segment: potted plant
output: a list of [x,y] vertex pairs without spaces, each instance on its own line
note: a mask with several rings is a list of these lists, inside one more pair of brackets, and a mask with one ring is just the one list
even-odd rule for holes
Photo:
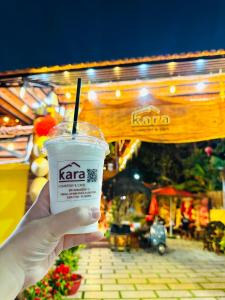
[[64,264],[60,264],[60,265],[48,272],[48,274],[40,281],[36,285],[29,288],[24,291],[23,300],[39,300],[52,299],[61,300],[63,296],[72,295],[76,293],[79,288],[82,279],[81,275],[76,274],[71,272],[70,266]]
[[53,267],[44,278],[33,286],[25,290],[20,298],[20,299],[25,300],[41,300],[52,299],[59,300],[63,299],[62,296],[73,295],[77,292],[81,284],[82,276],[73,272],[78,269],[78,262],[80,257],[79,252],[84,246],[78,246],[72,248],[68,250],[63,251],[56,260],[54,269]]

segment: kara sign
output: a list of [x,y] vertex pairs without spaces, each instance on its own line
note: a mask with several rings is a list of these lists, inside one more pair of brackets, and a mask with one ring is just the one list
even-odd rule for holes
[[170,117],[167,115],[162,114],[158,108],[154,106],[151,105],[137,110],[131,114],[131,125],[135,127],[140,126],[140,127],[157,126],[161,126],[170,124]]
[[77,181],[85,181],[85,171],[81,170],[83,171],[80,170],[80,165],[75,162],[71,162],[71,163],[66,165],[59,169],[59,182]]

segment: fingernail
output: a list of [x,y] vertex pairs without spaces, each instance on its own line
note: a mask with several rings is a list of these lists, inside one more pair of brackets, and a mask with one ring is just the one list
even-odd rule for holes
[[93,207],[92,209],[91,207],[92,217],[92,218],[97,219],[100,217],[100,213],[99,208]]

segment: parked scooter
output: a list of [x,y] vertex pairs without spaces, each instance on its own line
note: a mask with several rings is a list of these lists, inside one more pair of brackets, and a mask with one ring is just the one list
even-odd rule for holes
[[162,221],[161,221],[156,217],[154,221],[154,222],[150,228],[150,232],[144,236],[147,238],[150,247],[157,250],[160,255],[164,255],[166,251],[167,246],[166,245],[166,229]]

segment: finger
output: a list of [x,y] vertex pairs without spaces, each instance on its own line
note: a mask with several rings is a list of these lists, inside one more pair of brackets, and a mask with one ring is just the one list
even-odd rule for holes
[[35,220],[41,218],[46,217],[50,215],[50,204],[49,187],[49,183],[47,182],[41,191],[39,195],[36,200],[32,206],[25,215],[23,224],[25,224],[33,220]]
[[98,208],[78,207],[77,207],[62,212],[55,215],[52,215],[47,218],[46,218],[45,222],[47,222],[47,224],[48,232],[53,236],[57,238],[61,237],[69,231],[70,231],[81,226],[86,226],[91,224],[97,222],[100,217],[100,212]]
[[65,250],[71,248],[80,244],[87,244],[96,241],[100,240],[104,237],[102,233],[100,232],[92,232],[94,233],[80,234],[76,234],[72,235],[72,234],[64,236],[63,250]]

